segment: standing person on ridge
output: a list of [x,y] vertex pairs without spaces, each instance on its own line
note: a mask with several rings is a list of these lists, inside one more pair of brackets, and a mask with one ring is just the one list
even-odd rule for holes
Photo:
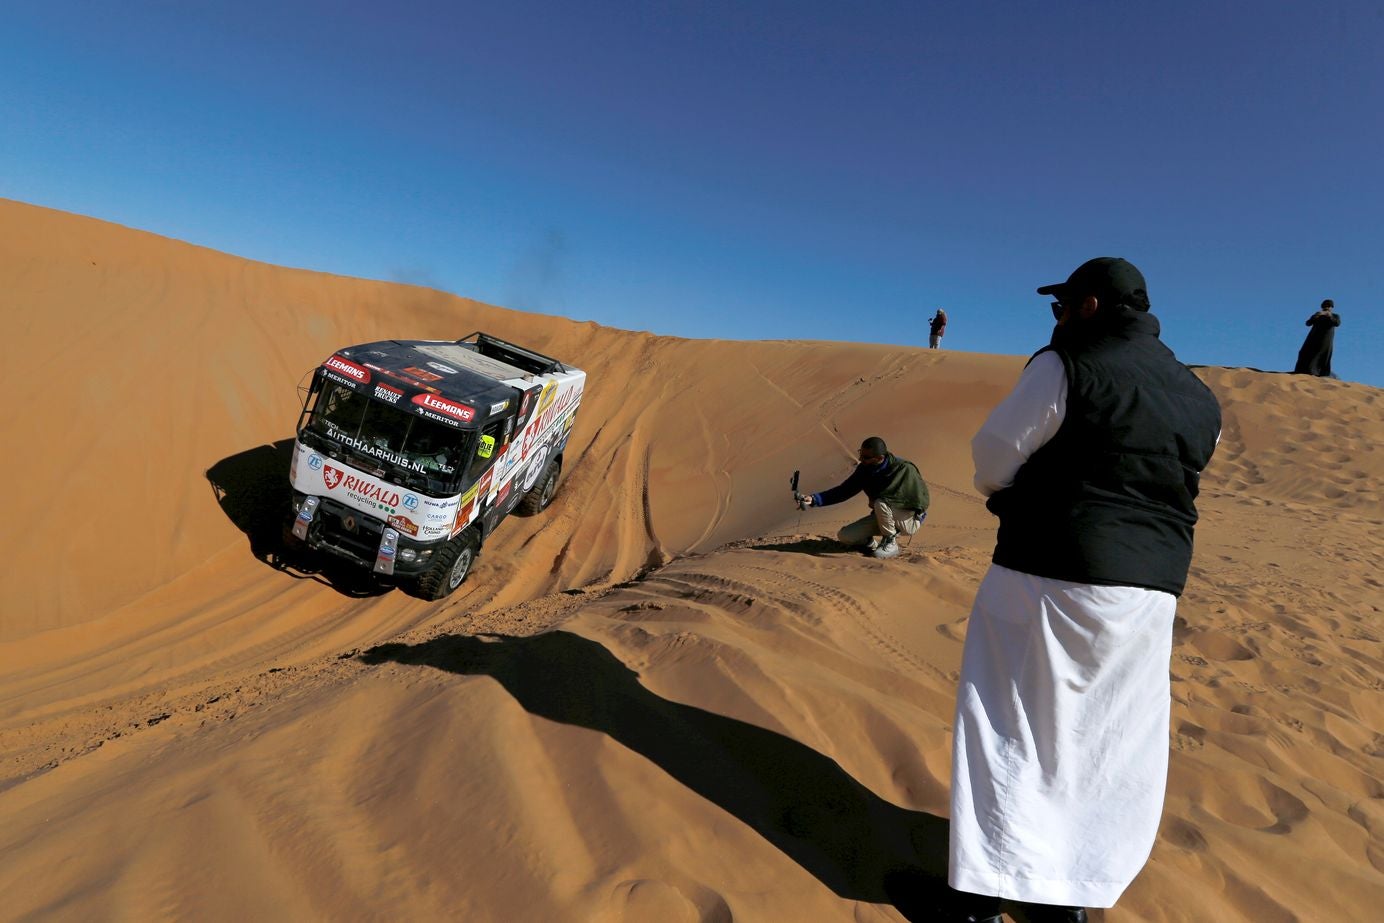
[[900,554],[896,538],[898,531],[913,536],[925,518],[930,501],[928,488],[914,463],[890,454],[882,437],[872,436],[862,442],[859,452],[859,463],[842,484],[819,493],[800,495],[796,498],[803,507],[826,506],[844,501],[863,491],[870,502],[871,513],[841,528],[837,538],[844,544],[863,548],[878,558],[891,558]]
[[1299,352],[1294,372],[1323,377],[1334,377],[1331,368],[1335,329],[1341,324],[1341,317],[1334,313],[1334,303],[1330,298],[1321,302],[1320,310],[1309,317],[1305,325],[1311,328]]
[[939,349],[941,340],[944,335],[947,322],[947,316],[945,310],[939,307],[929,322],[930,329],[929,348],[934,349]]
[[1000,899],[1020,902],[1030,923],[1082,923],[1088,906],[1112,907],[1146,862],[1158,829],[1166,785],[1171,701],[1169,667],[1175,609],[1190,567],[1199,475],[1212,457],[1222,421],[1214,394],[1162,344],[1142,273],[1124,259],[1098,258],[1083,264],[1064,282],[1037,289],[1056,298],[1053,340],[1029,361],[1013,391],[995,408],[972,441],[976,486],[999,521],[997,545],[970,614],[958,687],[954,735],[949,864],[952,904],[938,920],[1000,922]]

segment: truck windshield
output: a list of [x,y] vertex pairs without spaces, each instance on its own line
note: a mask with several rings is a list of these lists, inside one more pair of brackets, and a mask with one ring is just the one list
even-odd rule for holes
[[309,413],[305,430],[357,454],[366,456],[379,466],[392,469],[402,485],[449,494],[455,489],[462,463],[468,456],[463,450],[473,435],[423,418],[367,397],[329,380],[323,380]]

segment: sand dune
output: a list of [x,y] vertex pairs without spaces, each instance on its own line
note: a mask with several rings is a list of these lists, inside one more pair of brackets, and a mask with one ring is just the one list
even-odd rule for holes
[[[427,290],[272,267],[76,216],[0,200],[0,298],[18,336],[6,339],[5,475],[18,513],[6,535],[0,671],[0,919],[925,920],[945,858],[951,708],[967,612],[993,540],[993,522],[970,487],[969,435],[1017,376],[1024,359],[873,345],[678,340],[504,310]],[[1379,391],[1360,385],[1235,369],[1200,369],[1225,407],[1225,437],[1205,481],[1197,554],[1174,645],[1174,737],[1167,810],[1152,862],[1106,921],[1367,919],[1384,895],[1384,605]],[[302,375],[339,345],[397,336],[455,338],[480,328],[578,363],[591,374],[558,499],[543,515],[506,521],[457,595],[430,605],[333,567],[277,569],[273,553]],[[900,559],[880,562],[844,552],[827,537],[861,511],[851,504],[799,514],[788,499],[789,473],[818,488],[844,477],[858,439],[875,432],[919,464],[932,487],[934,511]]]

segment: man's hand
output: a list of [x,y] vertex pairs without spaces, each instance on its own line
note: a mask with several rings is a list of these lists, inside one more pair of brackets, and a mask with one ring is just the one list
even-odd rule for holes
[[800,509],[805,509],[813,506],[813,499],[811,495],[795,494],[795,499],[797,502]]

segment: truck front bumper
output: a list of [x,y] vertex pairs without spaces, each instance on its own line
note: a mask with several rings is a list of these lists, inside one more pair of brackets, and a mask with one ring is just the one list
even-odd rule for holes
[[[392,557],[392,574],[396,576],[411,576],[422,572],[431,565],[433,555],[445,542],[419,543],[399,534],[382,520],[351,509],[329,498],[308,496],[295,491],[293,501],[294,516],[289,525],[293,535],[312,549],[329,553],[369,569],[380,571],[379,562],[386,557]],[[386,531],[393,535],[392,555],[381,554]]]

